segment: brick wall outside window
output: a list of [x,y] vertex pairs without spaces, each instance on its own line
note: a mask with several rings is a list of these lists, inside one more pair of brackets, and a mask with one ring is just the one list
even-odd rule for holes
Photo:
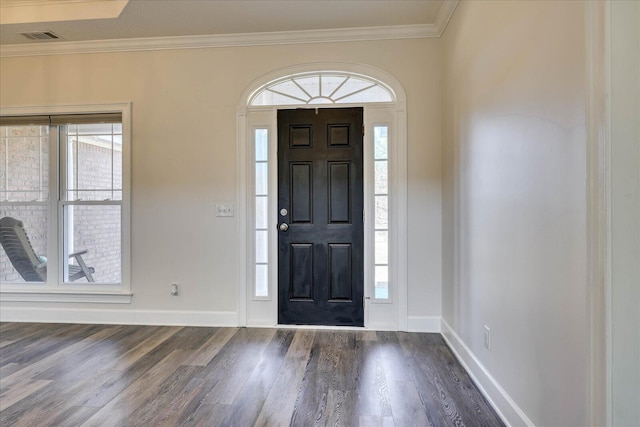
[[[95,269],[94,278],[97,282],[119,282],[121,273],[120,258],[120,206],[73,206],[74,214],[74,229],[73,242],[75,251],[86,249],[90,251],[82,257],[87,264]],[[0,140],[0,191],[15,189],[38,190],[40,180],[39,171],[42,166],[43,173],[43,188],[47,189],[48,169],[48,145],[47,138],[43,138],[42,149],[43,161],[41,166],[39,161],[40,139],[37,133],[39,127],[21,127],[19,128],[3,128],[2,136],[10,136]],[[47,220],[48,207],[44,204],[40,206],[9,206],[2,202],[7,199],[23,201],[29,201],[37,198],[37,191],[33,193],[1,193],[0,217],[10,216],[23,221],[28,236],[37,254],[46,256]],[[77,147],[78,153],[78,181],[80,188],[89,188],[112,189],[111,172],[112,153],[111,149],[80,142]],[[0,250],[0,283],[20,282],[24,281],[6,257],[4,250]],[[113,188],[121,188],[121,155],[114,156],[114,173],[116,180],[113,184]],[[103,200],[111,196],[111,192],[102,191],[82,194],[82,199]],[[84,278],[77,282],[87,282]]]

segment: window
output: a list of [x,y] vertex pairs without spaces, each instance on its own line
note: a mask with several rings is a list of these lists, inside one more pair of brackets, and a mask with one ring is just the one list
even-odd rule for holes
[[70,282],[69,266],[75,265],[79,260],[68,255],[82,251],[88,251],[81,256],[83,261],[95,270],[91,279],[103,283],[119,283],[121,276],[121,223],[122,179],[122,123],[110,123],[70,124],[59,127],[62,164],[64,167],[61,174],[62,186],[61,200],[63,225],[63,259],[69,259],[71,263],[63,263],[63,282]]
[[250,100],[250,105],[255,106],[280,105],[323,104],[370,103],[392,102],[394,98],[392,91],[380,82],[365,76],[335,72],[324,72],[320,73],[305,73],[287,77],[276,81],[263,88],[253,95]]
[[374,272],[374,299],[389,299],[389,293],[389,200],[388,149],[388,126],[374,126],[374,236],[374,261],[375,265]]
[[255,286],[254,297],[269,297],[268,276],[268,234],[268,133],[267,129],[255,129],[254,134],[255,148],[254,146],[255,162],[255,274]]
[[[122,117],[121,113],[36,116],[0,116],[0,160],[2,167],[0,178],[0,212],[3,249],[0,253],[0,278],[4,291],[14,289],[36,289],[49,292],[58,290],[107,291],[128,291],[127,270],[128,237],[123,235],[123,224],[128,223],[128,205],[125,201],[128,193],[128,174],[122,164],[128,164]],[[24,236],[16,245],[15,236]]]
[[[25,229],[29,230],[29,238],[37,257],[35,262],[40,263],[46,262],[49,213],[49,126],[33,125],[31,126],[0,126],[0,167],[0,218],[9,217],[18,219],[23,222]],[[6,254],[3,250],[0,256],[0,283],[9,283],[26,281],[12,265]],[[27,277],[30,281],[45,282],[46,272],[41,275],[35,273]]]

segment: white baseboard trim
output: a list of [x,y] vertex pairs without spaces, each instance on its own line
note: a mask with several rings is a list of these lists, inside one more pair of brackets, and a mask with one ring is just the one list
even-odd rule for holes
[[441,317],[437,316],[408,316],[408,332],[441,333]]
[[507,426],[519,426],[536,427],[533,423],[507,393],[483,365],[464,342],[443,318],[441,324],[442,335],[449,346],[455,355],[482,393],[492,406],[497,413]]
[[185,326],[221,326],[230,327],[237,326],[238,322],[237,312],[193,311],[174,311],[140,310],[77,309],[41,308],[1,307],[0,312],[0,321],[5,322],[60,323],[101,324],[138,325]]

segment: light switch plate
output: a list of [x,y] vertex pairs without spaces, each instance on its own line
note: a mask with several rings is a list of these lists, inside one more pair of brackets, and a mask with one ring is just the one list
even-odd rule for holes
[[233,217],[234,215],[234,208],[233,203],[216,203],[216,216],[219,217]]

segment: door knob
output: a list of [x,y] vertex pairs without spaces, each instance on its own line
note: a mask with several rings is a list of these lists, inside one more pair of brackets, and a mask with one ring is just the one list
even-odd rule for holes
[[287,223],[281,223],[279,227],[280,231],[286,232],[287,231],[289,227]]

